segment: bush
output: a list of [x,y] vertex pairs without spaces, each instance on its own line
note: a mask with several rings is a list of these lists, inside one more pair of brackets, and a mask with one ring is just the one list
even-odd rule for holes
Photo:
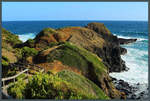
[[34,56],[38,54],[38,51],[36,49],[27,47],[26,46],[22,48],[22,56],[25,57]]
[[17,80],[24,79],[26,76],[26,74],[24,73],[20,75],[16,78]]
[[42,30],[36,37],[37,38],[44,36],[47,36],[48,37],[52,34],[57,34],[55,30],[55,29],[50,28],[46,28]]
[[2,59],[2,68],[4,66],[8,66],[10,64],[8,62]]
[[[57,75],[47,74],[39,73],[33,76],[28,79],[28,83],[26,83],[21,80],[20,80],[15,84],[9,88],[8,92],[15,98],[19,98],[34,99],[108,99],[108,97],[104,95],[102,91],[93,83],[91,81],[87,81],[87,79],[76,74],[68,71],[69,72],[64,72],[60,73]],[[89,92],[92,90],[85,90],[90,88],[84,88],[85,86],[84,84],[88,85],[89,87],[96,90],[97,96],[92,94],[94,92]],[[72,81],[71,79],[72,77],[73,75],[74,79]],[[72,82],[76,82],[76,84],[72,84]],[[67,79],[66,77],[67,75]],[[69,81],[71,80],[71,82]],[[74,80],[76,81],[73,81]],[[81,82],[78,82],[79,81]]]
[[22,42],[23,41],[19,40],[19,37],[17,35],[13,34],[5,29],[3,27],[2,30],[2,37],[5,37],[5,41],[8,43],[10,43],[13,47],[18,44],[21,44]]
[[26,85],[25,81],[24,81],[21,79],[19,79],[17,83],[8,88],[8,94],[9,94],[14,97],[18,99],[23,99],[24,97],[24,90]]
[[28,39],[25,43],[25,45],[31,48],[35,47],[34,46],[35,40],[33,39]]
[[[30,99],[30,98],[34,99],[32,98],[36,99],[34,98],[39,99],[69,99],[70,95],[69,97],[69,92],[71,92],[71,90],[70,89],[72,88],[69,89],[66,87],[71,87],[69,83],[68,83],[65,81],[64,81],[56,76],[54,76],[52,75],[39,73],[39,74],[36,75],[29,79],[29,83],[26,86],[25,93],[25,97]],[[76,94],[72,94],[73,97]]]
[[9,64],[9,59],[7,57],[3,56],[2,57],[2,66],[8,66]]
[[52,42],[47,46],[52,47],[58,45],[58,43],[56,42]]
[[15,51],[15,57],[16,55],[17,59],[21,59],[22,57],[22,50],[19,48],[15,48],[14,53]]
[[2,59],[9,62],[9,60],[6,56],[2,56]]

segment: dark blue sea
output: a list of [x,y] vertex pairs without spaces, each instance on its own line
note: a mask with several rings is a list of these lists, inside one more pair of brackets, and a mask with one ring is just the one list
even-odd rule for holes
[[30,38],[32,39],[33,38],[43,29],[48,27],[55,28],[59,28],[69,26],[86,26],[88,23],[93,22],[97,22],[104,23],[105,25],[113,34],[123,38],[137,38],[138,40],[134,43],[133,43],[126,45],[122,45],[123,48],[124,46],[127,50],[128,51],[126,55],[121,56],[122,58],[126,63],[127,67],[131,68],[128,70],[130,71],[118,73],[111,73],[110,75],[117,78],[118,79],[122,79],[132,84],[136,83],[145,84],[141,87],[144,91],[143,86],[144,88],[146,83],[147,85],[148,83],[148,22],[144,21],[10,21],[8,22],[2,22],[2,26],[13,33],[17,34],[22,41],[25,41]]

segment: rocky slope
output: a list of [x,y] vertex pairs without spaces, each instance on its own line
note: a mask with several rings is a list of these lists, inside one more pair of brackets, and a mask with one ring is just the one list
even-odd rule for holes
[[8,72],[12,69],[8,66],[10,63],[14,63],[16,62],[21,58],[20,49],[16,48],[15,48],[18,44],[22,44],[22,42],[20,41],[18,36],[13,34],[5,29],[3,27],[2,30],[2,67],[3,65],[2,74],[3,74],[2,77],[4,77],[15,73],[10,73]]
[[2,29],[2,57],[7,57],[10,63],[12,63],[16,62],[18,58],[17,56],[18,55],[14,53],[16,53],[15,46],[22,43],[19,39],[20,38],[16,35],[15,35],[8,31],[3,28]]

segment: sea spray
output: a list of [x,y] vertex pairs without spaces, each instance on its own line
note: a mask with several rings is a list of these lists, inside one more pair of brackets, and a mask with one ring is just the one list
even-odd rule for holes
[[20,40],[24,42],[28,40],[29,39],[34,39],[36,35],[36,33],[24,33],[26,34],[22,34],[18,35]]

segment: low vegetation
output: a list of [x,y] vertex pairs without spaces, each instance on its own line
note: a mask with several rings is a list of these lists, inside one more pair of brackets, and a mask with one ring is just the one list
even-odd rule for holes
[[[47,73],[48,74],[39,73],[31,78],[28,79],[28,83],[22,80],[17,80],[19,81],[8,89],[9,94],[13,95],[13,97],[21,99],[25,98],[28,99],[67,99],[108,99],[110,98],[106,96],[101,89],[92,82],[84,77],[75,73],[68,71],[61,71],[63,72],[58,72],[58,74],[54,75]],[[75,81],[77,80],[78,82]]]

